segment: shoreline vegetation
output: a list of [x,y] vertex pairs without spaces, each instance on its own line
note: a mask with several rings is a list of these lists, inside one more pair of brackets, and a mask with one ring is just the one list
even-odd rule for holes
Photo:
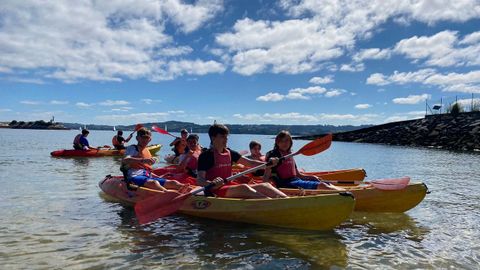
[[[480,152],[480,112],[474,111],[470,112],[428,115],[424,118],[397,122],[393,122],[345,132],[333,133],[333,141],[371,143],[405,146],[424,147],[453,150],[471,151]],[[318,134],[307,136],[298,136],[293,139],[306,139],[311,140],[322,136],[326,134]]]
[[[374,126],[372,125],[364,125],[358,126],[346,125],[342,126],[326,125],[284,125],[262,124],[226,124],[232,134],[247,134],[270,135],[274,135],[283,130],[289,130],[292,134],[299,135],[307,135],[325,133],[343,132]],[[111,130],[115,127],[116,130],[131,131],[135,130],[135,125],[103,125],[91,124],[69,123],[62,123],[46,122],[42,120],[32,122],[15,121],[0,123],[0,127],[6,128],[23,129],[54,129],[63,130],[67,129],[77,130],[86,127],[90,130]],[[211,124],[201,125],[189,122],[171,121],[166,122],[142,123],[141,124],[150,129],[154,124],[160,127],[167,127],[169,132],[180,132],[181,129],[186,129],[195,133],[207,133]]]

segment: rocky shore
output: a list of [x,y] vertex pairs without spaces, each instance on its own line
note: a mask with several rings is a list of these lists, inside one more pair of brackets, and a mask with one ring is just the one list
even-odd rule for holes
[[[388,123],[367,128],[346,132],[335,133],[333,137],[334,141],[358,142],[369,143],[377,143],[393,145],[418,146],[456,150],[480,151],[480,112],[465,112],[467,113],[433,115],[429,115],[422,119]],[[316,135],[310,136],[295,137],[298,139],[313,139],[322,135]]]
[[42,120],[28,122],[20,121],[15,121],[15,120],[7,124],[3,122],[1,126],[0,124],[0,128],[24,129],[39,129],[58,130],[67,130],[68,128],[59,123],[53,122],[46,122]]

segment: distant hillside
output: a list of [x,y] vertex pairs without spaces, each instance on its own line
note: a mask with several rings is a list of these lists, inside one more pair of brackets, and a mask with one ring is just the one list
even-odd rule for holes
[[[232,134],[257,134],[272,135],[276,134],[281,130],[289,130],[292,134],[299,135],[303,135],[336,132],[342,132],[349,131],[372,126],[372,125],[353,126],[349,125],[344,126],[322,125],[271,125],[267,124],[255,125],[242,125],[236,124],[232,125],[226,124]],[[149,128],[153,125],[156,125],[162,128],[167,126],[169,132],[178,132],[184,128],[189,131],[191,130],[195,133],[206,133],[211,125],[199,125],[194,123],[175,121],[166,121],[168,122],[148,123],[144,123],[142,124]],[[113,126],[105,125],[101,125],[87,124],[86,127],[91,130],[113,130]],[[86,125],[77,123],[61,123],[66,127],[72,129],[77,129],[82,128]],[[119,125],[114,127],[118,130],[133,130],[136,125],[127,125],[129,126]]]
[[23,121],[18,121],[14,120],[9,123],[0,125],[1,128],[23,129],[39,129],[60,130],[64,130],[69,128],[64,127],[62,124],[51,121],[50,122],[46,122],[42,120],[25,122]]
[[[413,120],[389,123],[346,132],[335,133],[333,139],[337,141],[372,143],[378,143],[395,145],[422,146],[455,150],[480,151],[480,112],[467,112],[465,113],[430,115],[425,118]],[[296,137],[300,139],[312,139],[323,135],[319,134],[320,135]]]

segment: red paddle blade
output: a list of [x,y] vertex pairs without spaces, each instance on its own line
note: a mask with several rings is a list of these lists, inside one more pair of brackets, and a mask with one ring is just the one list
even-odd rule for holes
[[183,204],[186,199],[191,196],[191,193],[184,194],[180,194],[177,192],[172,191],[168,191],[154,196],[148,197],[147,199],[137,202],[135,206],[135,212],[137,216],[138,220],[140,224],[144,224],[149,223],[157,219],[162,217],[167,216],[177,211]]
[[158,127],[159,126],[152,125],[152,130],[153,130],[159,133],[174,136],[172,135],[168,132],[165,130]]
[[137,131],[141,129],[142,127],[143,129],[143,125],[141,124],[137,124],[135,127],[134,131]]
[[332,134],[329,134],[325,136],[317,139],[316,139],[302,147],[301,149],[296,152],[306,156],[311,156],[317,154],[326,150],[330,147],[332,140]]

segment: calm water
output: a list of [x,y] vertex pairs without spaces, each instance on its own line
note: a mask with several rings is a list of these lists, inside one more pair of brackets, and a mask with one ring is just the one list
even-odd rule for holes
[[[330,150],[313,157],[297,157],[297,164],[307,170],[326,170],[362,167],[366,169],[369,179],[409,175],[416,181],[424,181],[432,191],[420,205],[404,214],[373,214],[357,213],[335,230],[325,233],[291,230],[196,219],[183,216],[169,216],[147,227],[137,226],[133,210],[105,200],[101,197],[97,184],[106,174],[118,174],[120,158],[92,158],[62,159],[49,157],[50,151],[70,146],[76,131],[45,131],[0,129],[0,269],[72,269],[103,269],[108,268],[131,269],[168,268],[183,269],[272,269],[364,268],[398,269],[419,268],[461,268],[480,269],[480,155],[436,150],[334,142]],[[228,143],[232,149],[245,150],[253,137],[262,142],[265,150],[273,144],[271,136],[232,135]],[[92,131],[88,139],[94,145],[109,144],[114,132]],[[154,133],[153,143],[168,144],[172,138]],[[298,149],[305,141],[294,141]],[[201,142],[206,145],[206,136],[202,133]],[[170,153],[165,146],[160,155]]]

